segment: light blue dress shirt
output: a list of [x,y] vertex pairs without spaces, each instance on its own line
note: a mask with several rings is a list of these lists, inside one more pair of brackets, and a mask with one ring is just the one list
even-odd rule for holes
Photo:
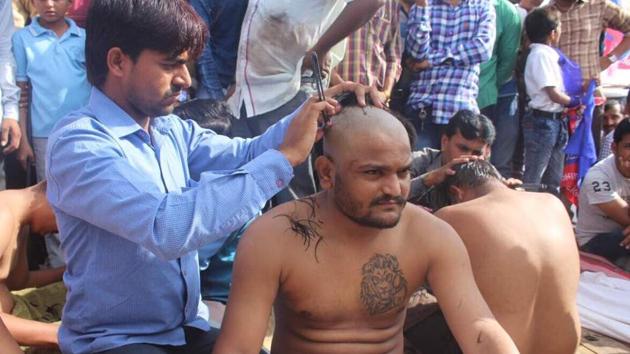
[[184,325],[208,330],[207,315],[201,312],[197,250],[206,244],[218,250],[227,236],[257,214],[268,199],[286,186],[292,177],[292,168],[284,156],[275,149],[283,139],[287,127],[294,115],[284,118],[261,136],[253,139],[230,139],[172,115],[152,119],[149,134],[118,106],[100,91],[93,87],[88,106],[60,120],[49,137],[47,159],[48,197],[57,217],[62,249],[68,263],[64,278],[68,291],[59,338],[62,351],[67,354],[101,351],[132,343],[148,343],[162,345],[181,345],[185,344]]
[[54,31],[42,27],[39,23],[39,17],[35,17],[30,25],[16,32],[13,36],[13,51],[17,67],[16,74],[16,81],[20,82],[29,81],[31,86],[30,122],[32,129],[32,136],[36,138],[47,138],[56,122],[69,113],[82,107],[86,104],[90,93],[90,85],[87,80],[85,62],[85,30],[79,28],[73,20],[66,19],[69,27],[61,37],[57,37]]

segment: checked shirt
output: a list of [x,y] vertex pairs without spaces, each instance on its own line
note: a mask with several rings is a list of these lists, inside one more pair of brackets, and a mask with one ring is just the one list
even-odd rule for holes
[[478,110],[476,100],[478,90],[479,64],[488,60],[491,55],[495,38],[495,13],[490,0],[464,0],[454,7],[446,0],[429,0],[426,7],[413,6],[409,14],[409,31],[406,41],[406,51],[417,60],[428,60],[431,68],[418,72],[411,86],[408,104],[413,109],[433,107],[433,121],[437,124],[447,124],[451,116],[461,109]]

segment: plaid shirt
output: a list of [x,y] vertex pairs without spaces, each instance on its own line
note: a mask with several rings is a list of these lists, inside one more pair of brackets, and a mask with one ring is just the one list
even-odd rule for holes
[[[609,0],[577,0],[567,12],[561,12],[561,22],[562,26],[559,47],[569,58],[579,64],[585,79],[599,79],[601,71],[599,61],[600,56],[599,47],[601,32],[607,28],[618,30],[626,35],[630,35],[630,12],[616,5]],[[550,6],[557,7],[555,0],[551,0]]]
[[371,20],[348,37],[345,57],[336,70],[342,79],[361,83],[367,85],[375,85],[379,90],[383,90],[386,82],[386,78],[392,78],[394,83],[398,78],[401,72],[401,63],[402,41],[400,35],[400,27],[399,6],[397,0],[387,0],[386,4],[378,10]]
[[479,64],[488,60],[491,55],[495,38],[495,12],[490,0],[463,0],[458,6],[453,6],[446,0],[429,0],[427,7],[412,6],[409,16],[409,31],[406,42],[406,51],[417,60],[428,60],[432,67],[416,74],[415,80],[412,84],[408,105],[414,109],[432,106],[433,119],[436,124],[447,124],[452,115],[461,109],[478,110],[476,100],[478,90]]

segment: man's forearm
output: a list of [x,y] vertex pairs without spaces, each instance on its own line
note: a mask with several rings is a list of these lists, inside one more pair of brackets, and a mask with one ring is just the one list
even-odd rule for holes
[[612,50],[610,54],[612,54],[618,57],[620,57],[630,50],[630,34],[627,34],[619,44]]
[[34,271],[29,272],[29,280],[26,285],[27,288],[34,287],[40,287],[48,285],[62,280],[63,274],[65,270],[65,267],[61,267],[57,268],[44,270]]
[[375,12],[386,2],[383,0],[355,0],[348,4],[335,21],[321,37],[312,49],[321,59],[336,44],[358,29],[364,24],[371,19]]
[[471,353],[486,354],[518,354],[519,352],[513,341],[504,329],[499,324],[495,319],[485,319],[476,322],[475,326],[478,330],[478,335],[476,341],[476,346]]
[[58,341],[57,337],[59,326],[59,324],[38,322],[31,320],[23,319],[13,315],[4,313],[0,313],[0,317],[15,340],[21,345],[48,347],[58,347]]

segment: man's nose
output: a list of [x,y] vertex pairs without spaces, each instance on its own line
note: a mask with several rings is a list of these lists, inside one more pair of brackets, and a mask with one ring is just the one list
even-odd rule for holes
[[186,65],[182,65],[182,68],[181,68],[173,79],[173,85],[185,89],[189,88],[191,85],[191,78],[190,74]]
[[402,191],[401,184],[401,180],[397,174],[390,174],[384,178],[382,186],[382,192],[387,195],[396,196],[400,196]]

